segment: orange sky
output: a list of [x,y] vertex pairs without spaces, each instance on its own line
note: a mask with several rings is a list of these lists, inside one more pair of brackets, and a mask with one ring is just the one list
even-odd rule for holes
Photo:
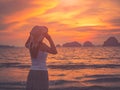
[[1,20],[0,25],[0,44],[6,44],[18,46],[24,46],[24,44],[28,36],[31,29],[34,25],[44,25],[48,27],[49,28],[49,32],[52,36],[55,41],[56,44],[62,44],[66,42],[75,41],[82,43],[87,40],[91,41],[95,44],[102,44],[104,40],[108,38],[110,36],[116,36],[119,41],[120,39],[120,0],[69,0],[29,0],[29,2],[26,0],[0,0],[0,11],[1,15],[0,16]]

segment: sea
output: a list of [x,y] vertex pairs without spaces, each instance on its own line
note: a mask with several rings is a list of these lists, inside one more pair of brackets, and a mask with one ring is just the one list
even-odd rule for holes
[[[58,50],[58,54],[54,55],[52,54],[48,54],[47,60],[47,64],[49,75],[49,90],[120,90],[120,47],[58,47],[57,50]],[[28,73],[30,69],[31,63],[30,57],[29,50],[23,47],[15,47],[13,48],[0,48],[0,90],[25,90],[26,81]]]

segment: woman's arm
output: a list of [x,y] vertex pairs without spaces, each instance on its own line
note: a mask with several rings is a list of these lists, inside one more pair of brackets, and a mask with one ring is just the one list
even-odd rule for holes
[[48,47],[45,43],[43,47],[45,47],[43,49],[49,53],[53,54],[57,54],[56,46],[55,45],[50,35],[48,34],[46,34],[45,37],[48,41],[50,45],[50,47]]
[[30,35],[25,44],[26,49],[27,48],[29,48],[28,45],[28,44],[30,41]]

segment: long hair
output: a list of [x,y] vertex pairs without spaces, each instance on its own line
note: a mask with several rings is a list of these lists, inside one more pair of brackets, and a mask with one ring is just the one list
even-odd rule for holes
[[33,44],[31,43],[30,47],[29,51],[30,49],[30,54],[32,58],[37,58],[38,53],[40,48],[40,43],[36,46],[38,47],[32,47]]

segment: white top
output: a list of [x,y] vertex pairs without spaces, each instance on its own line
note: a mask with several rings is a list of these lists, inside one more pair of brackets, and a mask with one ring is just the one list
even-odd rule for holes
[[38,54],[37,58],[31,58],[32,63],[31,70],[47,70],[46,62],[47,56],[47,52],[39,51]]

